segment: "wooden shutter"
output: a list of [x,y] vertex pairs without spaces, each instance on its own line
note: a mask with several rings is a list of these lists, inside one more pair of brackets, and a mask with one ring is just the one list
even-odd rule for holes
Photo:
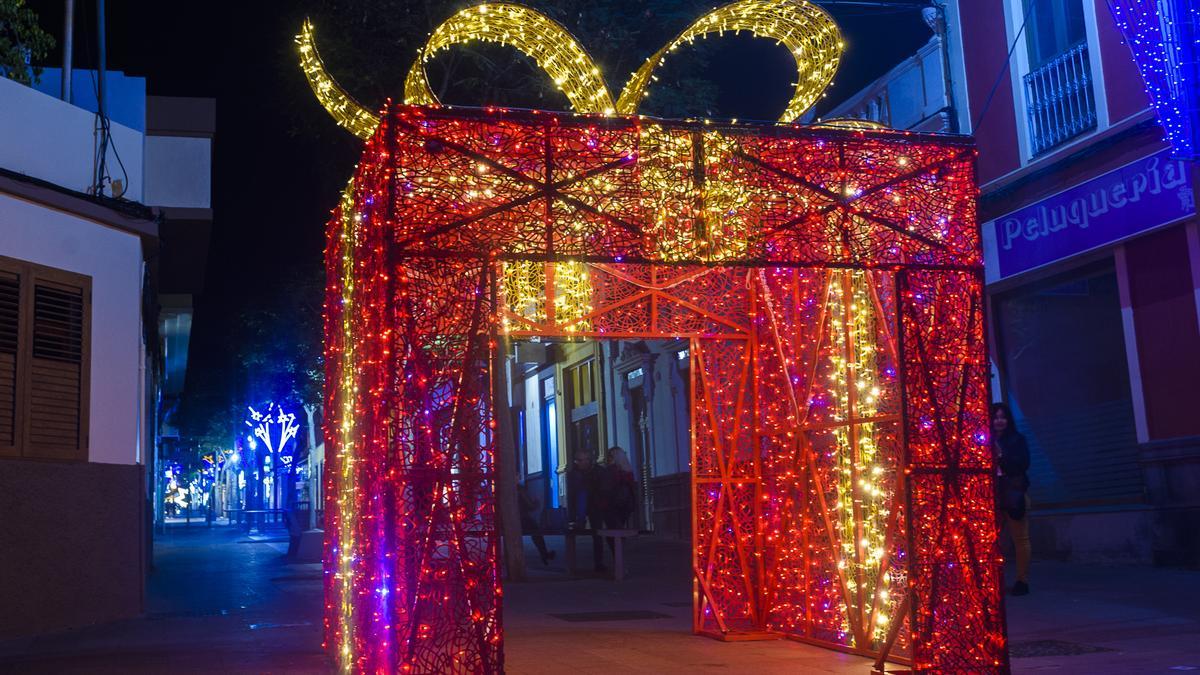
[[34,279],[28,397],[28,432],[25,456],[54,459],[86,459],[86,374],[87,299],[84,288],[48,280],[39,276]]
[[21,324],[21,301],[20,274],[0,268],[0,456],[15,456],[20,454],[18,432],[21,427],[17,405],[18,383],[17,372]]

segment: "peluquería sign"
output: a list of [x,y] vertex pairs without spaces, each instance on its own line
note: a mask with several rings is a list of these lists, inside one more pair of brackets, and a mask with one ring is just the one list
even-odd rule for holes
[[1170,158],[1169,151],[1164,150],[1083,183],[993,221],[1000,277],[1006,277],[1117,241],[1194,214],[1195,206],[1193,193],[1185,163]]

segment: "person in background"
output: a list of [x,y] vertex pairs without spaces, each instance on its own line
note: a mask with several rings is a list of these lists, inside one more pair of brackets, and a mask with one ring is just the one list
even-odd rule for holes
[[609,527],[618,528],[626,528],[635,507],[636,495],[636,481],[632,465],[625,450],[617,445],[609,449],[609,467],[612,489],[609,501],[608,523]]
[[540,501],[530,495],[525,482],[518,482],[518,503],[520,514],[522,534],[530,537],[538,551],[543,565],[548,565],[550,560],[554,559],[556,552],[548,549],[544,537],[540,534],[540,530],[532,514],[540,507]]
[[[607,507],[607,496],[605,491],[608,474],[607,468],[596,464],[589,452],[581,450],[575,453],[573,465],[567,476],[568,490],[568,527],[577,530],[587,529],[588,522],[594,532],[605,527],[605,511]],[[594,568],[598,574],[606,571],[603,559],[603,546],[599,534],[592,534]]]
[[1010,592],[1016,596],[1027,595],[1030,591],[1028,579],[1031,556],[1028,512],[1029,500],[1028,496],[1029,480],[1027,474],[1030,463],[1030,455],[1026,439],[1016,430],[1011,410],[1005,403],[994,403],[991,408],[991,421],[992,441],[998,473],[996,485],[997,505],[1006,521],[1008,531],[1013,540],[1016,556],[1017,579]]

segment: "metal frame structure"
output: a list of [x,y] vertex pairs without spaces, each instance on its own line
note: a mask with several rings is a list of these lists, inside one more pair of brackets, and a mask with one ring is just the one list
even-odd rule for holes
[[328,400],[327,644],[345,670],[429,673],[503,671],[503,638],[494,497],[496,468],[491,355],[502,337],[570,339],[685,338],[691,349],[694,631],[728,640],[782,636],[912,666],[915,672],[1008,672],[988,430],[988,360],[984,342],[982,252],[975,212],[974,149],[966,139],[891,132],[774,125],[724,125],[528,112],[392,106],[385,110],[328,230],[327,366]]

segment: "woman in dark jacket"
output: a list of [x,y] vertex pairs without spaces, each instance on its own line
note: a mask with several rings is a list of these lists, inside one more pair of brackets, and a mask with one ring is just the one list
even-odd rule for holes
[[629,520],[635,508],[636,492],[636,481],[631,463],[625,450],[617,445],[609,449],[609,470],[612,477],[612,486],[609,510],[609,527],[622,528],[628,528]]
[[996,484],[997,506],[1004,516],[1016,551],[1017,580],[1011,590],[1012,595],[1025,595],[1029,593],[1028,577],[1031,555],[1031,546],[1029,536],[1029,523],[1027,513],[1029,480],[1027,474],[1030,462],[1030,456],[1026,439],[1016,430],[1010,407],[1003,403],[994,403],[991,409],[992,442],[996,457],[998,475]]

